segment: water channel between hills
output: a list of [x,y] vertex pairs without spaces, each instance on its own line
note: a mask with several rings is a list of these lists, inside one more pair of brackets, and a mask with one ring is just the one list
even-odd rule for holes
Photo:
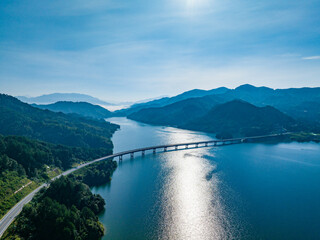
[[[106,201],[106,210],[99,217],[107,230],[104,240],[147,240],[152,239],[167,240],[250,239],[320,239],[320,144],[312,143],[297,143],[264,144],[260,143],[240,144],[227,146],[171,151],[154,155],[147,153],[144,158],[138,152],[133,160],[126,158],[119,165],[113,176],[111,183],[92,188],[93,192],[101,195]],[[168,127],[154,126],[143,124],[123,118],[112,118],[107,120],[121,125],[121,130],[117,131],[112,138],[115,153],[124,150],[155,145],[208,140],[213,138],[212,135]]]

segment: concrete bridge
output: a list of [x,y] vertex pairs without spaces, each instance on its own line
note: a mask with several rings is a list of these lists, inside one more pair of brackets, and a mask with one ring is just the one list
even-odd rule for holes
[[156,155],[157,150],[163,152],[174,150],[182,150],[192,148],[208,147],[217,146],[221,146],[235,144],[244,143],[248,142],[261,140],[270,139],[284,135],[289,133],[283,133],[281,134],[275,134],[259,136],[249,137],[238,138],[219,140],[214,140],[194,142],[179,143],[175,144],[160,145],[141,148],[134,149],[117,153],[104,157],[100,158],[79,166],[81,167],[91,164],[95,162],[101,161],[112,158],[121,161],[125,155],[130,155],[130,158],[134,158],[135,153],[141,153],[142,156],[144,156],[148,150],[150,152]]
[[[226,145],[243,143],[252,141],[270,139],[284,135],[288,134],[290,133],[284,133],[282,134],[276,134],[260,136],[240,138],[229,139],[221,140],[215,140],[194,142],[180,143],[175,144],[161,145],[148,147],[129,150],[110,155],[82,164],[77,167],[70,169],[55,177],[51,179],[52,181],[62,176],[65,176],[77,170],[97,162],[103,161],[104,160],[117,158],[121,162],[124,156],[129,154],[132,159],[135,153],[139,153],[140,152],[143,157],[147,151],[151,151],[154,155],[159,150],[164,152],[172,150],[183,150],[191,148],[195,148],[217,146],[222,146]],[[28,195],[14,206],[0,221],[0,238],[9,226],[18,215],[21,211],[24,205],[28,203],[38,191],[44,187],[48,187],[48,184],[43,184],[35,190]]]

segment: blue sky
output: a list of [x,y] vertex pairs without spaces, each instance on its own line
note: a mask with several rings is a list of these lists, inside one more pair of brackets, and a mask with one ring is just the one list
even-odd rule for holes
[[274,0],[263,1],[235,0],[119,0],[115,1],[111,0],[2,0],[0,4],[0,88],[2,92],[14,95],[22,95],[37,96],[45,93],[62,92],[76,92],[89,94],[108,101],[136,100],[164,95],[172,95],[195,88],[208,89],[223,86],[233,88],[241,84],[248,83],[258,86],[264,85],[275,88],[310,86],[320,86],[320,1],[310,0],[303,1],[293,0],[288,1]]

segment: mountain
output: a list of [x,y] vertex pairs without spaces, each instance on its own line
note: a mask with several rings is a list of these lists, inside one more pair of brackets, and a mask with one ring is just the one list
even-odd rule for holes
[[53,94],[48,94],[39,96],[37,97],[33,97],[17,96],[18,99],[23,102],[31,104],[33,103],[38,104],[49,104],[61,101],[83,102],[87,102],[92,104],[108,106],[109,105],[111,106],[115,104],[106,102],[94,97],[85,94],[73,93],[51,93]]
[[48,110],[39,109],[22,102],[15,98],[4,94],[0,94],[0,134],[7,135],[18,135],[49,142],[55,144],[59,144],[77,147],[98,148],[104,148],[112,150],[113,146],[110,139],[113,133],[117,130],[119,126],[102,120],[98,121],[98,120],[89,119],[78,116],[52,112]]
[[167,105],[163,107],[151,108],[142,109],[129,115],[128,118],[131,119],[146,123],[158,125],[162,125],[177,126],[192,120],[197,117],[201,116],[205,114],[214,106],[220,103],[218,99],[214,96],[207,96],[200,98],[191,98],[180,101]]
[[203,116],[193,120],[185,124],[180,125],[180,127],[188,129],[213,133],[217,133],[217,138],[225,138],[243,136],[251,136],[264,135],[273,133],[277,133],[289,130],[296,126],[295,120],[271,106],[259,107],[253,105],[247,102],[240,100],[234,100],[229,102],[218,105],[214,107],[207,113]]
[[204,90],[196,89],[185,92],[176,96],[170,98],[166,97],[143,103],[141,103],[135,104],[128,108],[117,111],[114,113],[118,116],[127,116],[142,109],[149,108],[157,107],[161,107],[190,98],[195,98],[202,97],[210,95],[216,95],[225,93],[229,91],[229,89],[224,87],[219,88],[210,90]]
[[62,112],[68,114],[72,113],[73,114],[78,114],[87,117],[99,119],[109,118],[112,114],[112,113],[106,109],[98,105],[94,105],[86,102],[77,102],[61,101],[55,103],[46,105],[42,105],[32,104],[32,106],[42,109],[46,109],[55,112]]
[[[318,116],[318,110],[309,102],[320,103],[320,88],[300,88],[278,89],[273,89],[265,87],[257,87],[250,85],[246,84],[239,87],[233,90],[229,91],[219,96],[225,100],[225,101],[229,101],[239,99],[249,102],[257,106],[265,106],[269,105],[274,107],[287,114],[297,119],[301,120],[316,121],[320,121],[314,117]],[[295,111],[296,108],[303,109],[303,111]]]
[[136,104],[127,109],[120,110],[114,113],[120,116],[128,116],[143,109],[159,107],[163,107],[182,100],[196,97],[215,96],[221,103],[239,99],[260,107],[267,106],[272,106],[297,120],[320,123],[319,111],[317,107],[320,103],[320,88],[300,88],[278,89],[274,89],[266,87],[256,87],[248,84],[244,84],[234,89],[220,88],[209,90],[203,90],[195,89],[181,94],[171,98],[165,98],[141,104]]

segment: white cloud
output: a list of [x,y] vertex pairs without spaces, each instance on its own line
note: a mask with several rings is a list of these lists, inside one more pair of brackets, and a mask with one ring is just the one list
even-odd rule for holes
[[310,56],[306,57],[301,58],[304,60],[320,60],[320,56]]

